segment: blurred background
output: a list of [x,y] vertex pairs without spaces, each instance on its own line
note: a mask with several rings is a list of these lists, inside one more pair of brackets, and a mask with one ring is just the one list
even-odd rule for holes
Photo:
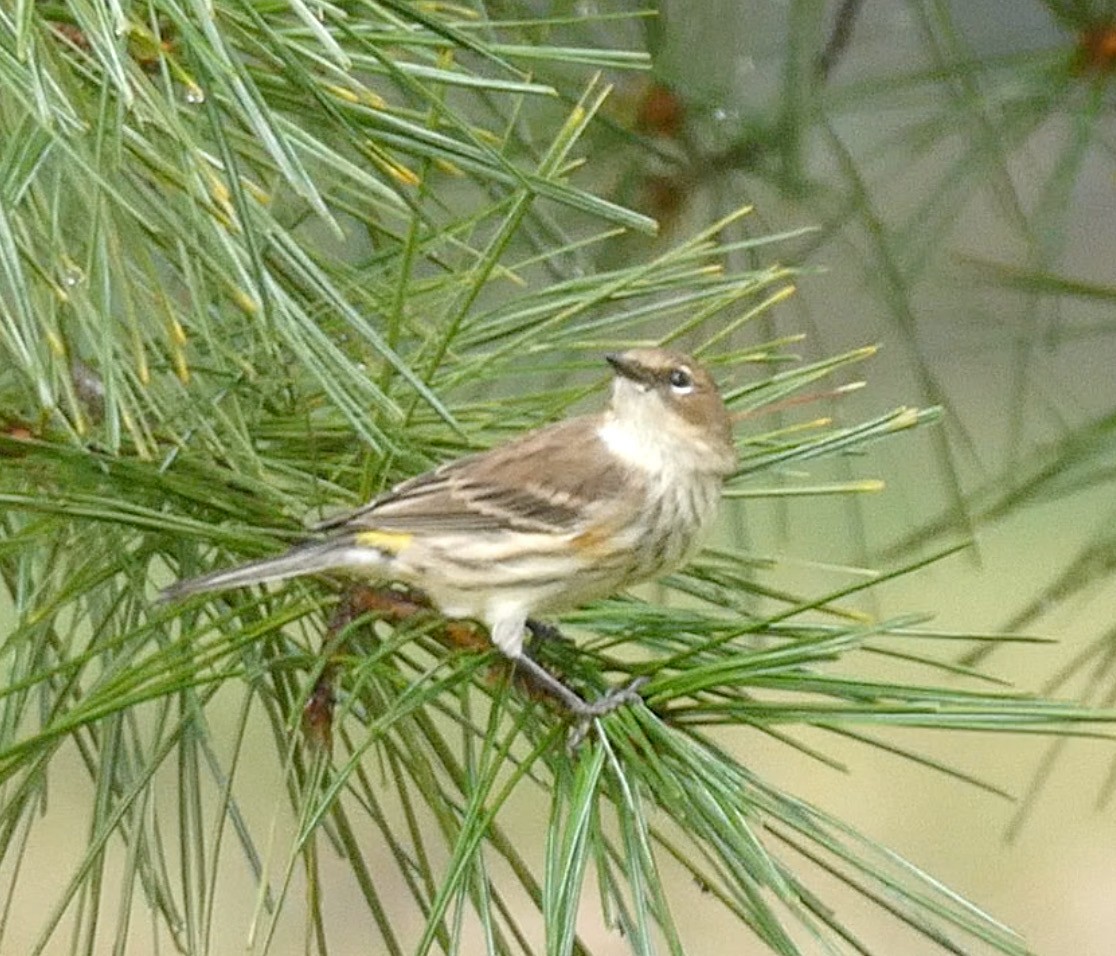
[[[839,562],[903,558],[972,535],[972,548],[876,594],[885,610],[932,610],[941,626],[1029,632],[1058,640],[1053,646],[1000,649],[991,669],[1021,686],[1111,705],[1113,697],[1113,413],[1116,408],[1113,263],[1116,249],[1111,70],[1113,8],[1106,4],[1025,2],[705,3],[699,11],[681,0],[664,3],[654,34],[655,74],[682,121],[677,134],[659,133],[676,148],[644,175],[645,194],[666,205],[670,222],[714,216],[738,200],[750,201],[769,230],[815,225],[799,261],[820,267],[778,311],[778,327],[808,329],[811,355],[877,341],[881,346],[857,401],[940,403],[947,412],[938,434],[875,447],[867,470],[887,480],[886,494],[863,501],[795,501],[781,523],[749,522],[767,549]],[[1022,932],[1036,953],[1108,954],[1116,947],[1116,862],[1112,859],[1111,755],[1106,745],[1083,742],[1058,747],[1036,740],[923,735],[919,745],[958,766],[986,775],[1021,797],[1014,806],[862,747],[841,752],[848,776],[787,764],[784,751],[772,752],[764,771],[879,836]],[[926,946],[895,934],[883,951],[928,953]]]
[[[901,404],[943,407],[938,425],[874,446],[866,457],[831,464],[830,478],[879,477],[887,485],[881,494],[763,500],[744,507],[739,531],[751,549],[826,580],[818,566],[895,568],[962,544],[968,547],[870,592],[875,613],[926,612],[943,631],[1020,633],[1052,640],[997,648],[959,643],[954,658],[1025,689],[1108,709],[1116,697],[1114,474],[1116,470],[1116,170],[1112,116],[1116,70],[1116,8],[1103,0],[702,0],[665,0],[647,17],[626,3],[464,4],[462,17],[561,18],[544,37],[580,49],[645,51],[647,69],[601,66],[614,89],[578,147],[587,162],[574,176],[583,188],[659,221],[659,236],[630,233],[579,260],[579,267],[603,270],[643,262],[748,203],[754,212],[725,228],[728,241],[786,233],[783,242],[732,252],[738,267],[793,266],[795,293],[758,318],[765,340],[805,333],[793,349],[807,361],[873,344],[880,352],[855,372],[869,384],[835,402],[849,421]],[[1019,932],[1041,956],[1106,956],[1116,951],[1116,818],[1110,800],[1116,777],[1109,740],[1052,741],[1040,735],[906,732],[903,744],[1017,795],[1014,803],[878,749],[809,730],[802,739],[828,752],[844,773],[761,737],[721,740],[752,770],[883,842]],[[24,908],[39,895],[51,899],[87,835],[88,793],[55,786],[50,794],[50,826],[22,834],[19,899],[6,915],[10,953],[28,951],[41,923]],[[245,814],[278,845],[291,838],[295,822],[274,806],[283,778],[264,728],[246,740],[240,775],[254,780],[259,801],[244,800]],[[763,952],[692,885],[678,885],[679,911],[697,953]],[[850,907],[876,951],[911,956],[941,951],[832,881],[829,905]],[[542,62],[533,76],[575,100],[594,64]],[[256,899],[220,898],[215,921],[238,929],[213,952],[239,952]],[[602,926],[595,902],[587,899],[580,929],[595,954],[629,953],[629,942]],[[340,879],[325,907],[343,927],[356,890]],[[542,842],[545,821],[524,818],[513,826],[526,847]],[[61,3],[50,20],[75,30],[89,11]],[[212,709],[217,741],[223,713],[237,734],[232,699]],[[438,200],[464,203],[470,190],[449,180]],[[306,938],[275,939],[273,953],[304,952]],[[365,952],[356,922],[338,952]],[[817,395],[818,415],[830,414],[833,395]],[[176,96],[189,99],[191,84],[175,74]],[[346,868],[322,854],[322,874]],[[62,757],[80,777],[80,753]]]

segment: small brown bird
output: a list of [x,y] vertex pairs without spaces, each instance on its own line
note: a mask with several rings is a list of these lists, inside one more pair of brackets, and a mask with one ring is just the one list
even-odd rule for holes
[[636,696],[633,684],[589,704],[524,653],[525,628],[534,616],[568,610],[677,568],[692,553],[717,506],[724,479],[736,465],[730,417],[710,375],[689,356],[661,349],[639,348],[606,356],[615,371],[611,400],[604,412],[571,418],[527,433],[502,446],[450,462],[404,482],[359,509],[316,526],[316,538],[281,555],[176,583],[163,594],[170,599],[337,569],[360,576],[406,583],[420,588],[446,617],[478,619],[488,625],[493,643],[534,681],[583,718],[597,716]]

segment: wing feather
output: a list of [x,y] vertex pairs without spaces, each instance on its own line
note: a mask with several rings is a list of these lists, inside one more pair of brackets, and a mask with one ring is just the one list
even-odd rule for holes
[[551,533],[576,533],[587,528],[602,511],[615,512],[629,497],[630,483],[639,479],[626,464],[611,455],[597,434],[598,416],[586,416],[557,423],[485,452],[456,460],[403,482],[358,510],[324,521],[315,530],[370,529],[409,533],[498,531],[507,530]]

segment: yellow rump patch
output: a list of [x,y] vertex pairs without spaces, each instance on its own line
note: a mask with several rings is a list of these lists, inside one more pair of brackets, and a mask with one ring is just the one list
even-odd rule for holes
[[407,533],[370,530],[355,534],[355,540],[358,545],[369,547],[394,555],[400,553],[411,541],[414,535]]

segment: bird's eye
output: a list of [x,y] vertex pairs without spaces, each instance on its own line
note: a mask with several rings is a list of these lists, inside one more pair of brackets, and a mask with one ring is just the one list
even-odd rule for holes
[[671,370],[668,380],[671,387],[676,393],[684,394],[692,391],[694,383],[691,373],[685,368],[679,367]]

